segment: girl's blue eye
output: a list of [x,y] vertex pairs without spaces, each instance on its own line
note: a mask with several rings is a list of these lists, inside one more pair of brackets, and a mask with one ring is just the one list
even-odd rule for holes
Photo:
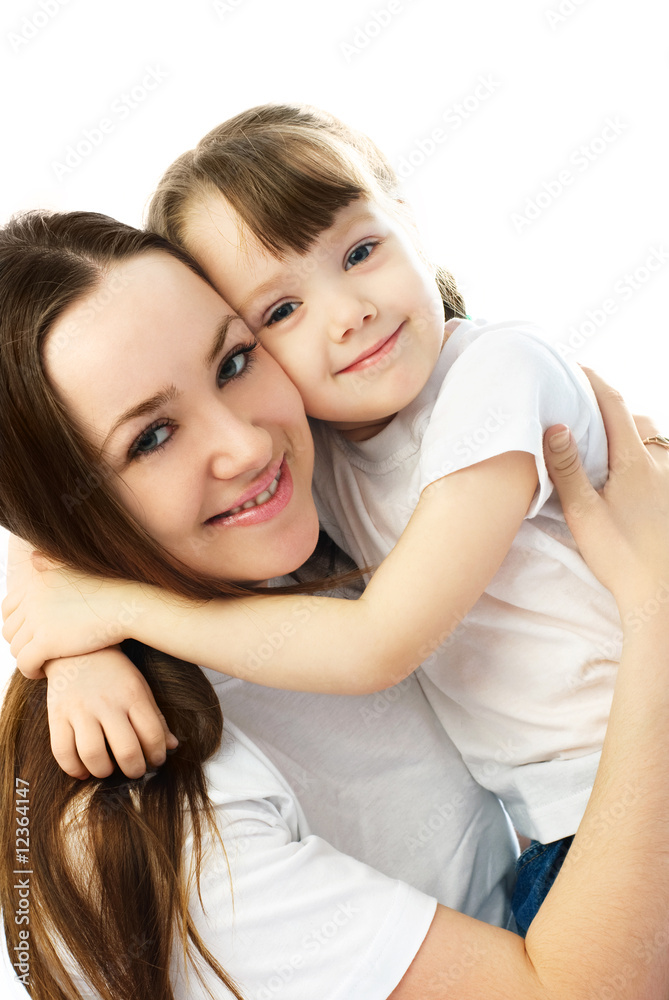
[[349,255],[346,262],[345,271],[356,265],[361,263],[370,256],[377,243],[370,241],[356,247]]
[[269,326],[286,318],[291,315],[297,309],[297,303],[291,302],[286,302],[277,307],[271,314],[267,322],[266,326]]

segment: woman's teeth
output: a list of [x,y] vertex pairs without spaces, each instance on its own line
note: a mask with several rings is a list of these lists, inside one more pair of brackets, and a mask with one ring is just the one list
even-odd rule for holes
[[243,510],[249,509],[253,507],[262,505],[268,501],[275,494],[281,475],[280,470],[275,478],[266,490],[259,494],[254,498],[247,501],[242,505],[231,509],[226,512],[224,516],[228,516],[233,515]]

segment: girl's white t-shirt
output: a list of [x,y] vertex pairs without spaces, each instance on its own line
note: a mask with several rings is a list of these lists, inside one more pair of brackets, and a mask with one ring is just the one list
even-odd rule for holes
[[586,471],[596,487],[604,485],[608,469],[607,441],[599,410],[587,379],[529,324],[462,321],[451,332],[432,375],[420,395],[372,439],[354,444],[316,420],[312,422],[316,447],[315,497],[323,527],[360,566],[376,566],[387,556],[405,528],[424,487],[448,474],[509,451],[527,451],[535,457],[539,484],[527,516],[504,563],[474,608],[450,637],[427,653],[418,676],[432,705],[476,780],[501,798],[519,832],[546,843],[574,833],[585,809],[599,761],[621,649],[620,622],[613,597],[599,584],[579,554],[553,490],[543,459],[543,432],[554,423],[566,423],[575,435]]

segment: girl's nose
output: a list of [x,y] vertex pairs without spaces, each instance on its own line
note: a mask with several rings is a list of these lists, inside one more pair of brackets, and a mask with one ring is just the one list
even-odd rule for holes
[[344,296],[334,296],[330,301],[325,318],[330,339],[337,343],[341,342],[360,330],[376,316],[377,311],[375,307],[367,298],[353,294],[348,294]]

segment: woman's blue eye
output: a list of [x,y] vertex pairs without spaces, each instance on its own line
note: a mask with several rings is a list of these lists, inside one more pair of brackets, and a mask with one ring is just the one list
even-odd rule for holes
[[373,249],[376,244],[373,242],[368,242],[357,247],[350,253],[347,259],[345,268],[347,271],[351,267],[363,262],[365,260],[371,255]]
[[223,359],[218,374],[218,378],[219,382],[227,383],[243,374],[249,370],[254,360],[253,353],[258,348],[258,342],[255,341],[250,344],[236,347],[233,352]]
[[166,423],[161,424],[161,425],[148,429],[138,438],[133,447],[132,452],[133,455],[142,454],[147,454],[164,445],[171,435],[167,434],[163,435],[162,432],[170,431],[170,425]]
[[219,371],[219,380],[228,381],[241,373],[247,365],[247,356],[243,353],[238,353],[224,360]]
[[286,318],[291,315],[297,307],[297,303],[291,302],[286,302],[277,307],[271,314],[266,325],[269,326]]
[[[168,420],[164,419],[147,428],[133,443],[128,453],[129,460],[153,454],[161,450],[171,438],[176,428],[174,424]],[[250,344],[237,346],[222,362],[217,374],[217,380],[224,385],[248,372],[254,363],[253,352],[259,347],[258,342],[254,341]]]

